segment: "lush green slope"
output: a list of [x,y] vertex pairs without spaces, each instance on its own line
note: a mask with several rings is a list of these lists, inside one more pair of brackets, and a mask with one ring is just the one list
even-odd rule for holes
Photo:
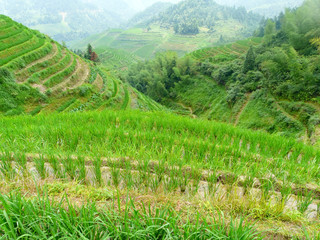
[[[88,43],[92,44],[95,48],[104,49],[112,48],[121,49],[145,59],[153,58],[157,52],[170,51],[175,51],[181,56],[188,52],[198,49],[210,46],[220,45],[224,43],[238,40],[250,36],[259,25],[260,17],[251,13],[247,13],[244,9],[238,9],[220,6],[212,1],[204,1],[184,1],[155,16],[149,20],[144,21],[138,25],[139,27],[126,30],[112,30],[99,34],[91,36],[83,40],[70,43],[72,48],[84,49]],[[188,32],[187,27],[192,25],[198,30],[195,32]],[[135,25],[138,20],[133,20]]]
[[289,11],[273,21],[269,20],[256,34],[262,34],[264,38],[252,38],[223,46],[198,50],[183,58],[179,59],[171,53],[158,56],[155,60],[145,63],[138,63],[129,70],[126,76],[128,82],[157,101],[161,102],[186,114],[227,122],[254,129],[262,129],[269,132],[294,136],[302,140],[316,143],[319,138],[319,125],[320,121],[319,102],[319,63],[320,59],[316,47],[309,41],[317,37],[319,18],[318,11],[320,7],[317,1],[310,0],[296,10]]
[[[245,219],[245,226],[254,223],[265,237],[280,238],[301,238],[307,234],[313,238],[317,236],[319,228],[319,214],[317,205],[320,197],[319,184],[319,150],[290,138],[277,136],[234,127],[230,125],[204,120],[193,119],[165,113],[143,113],[139,111],[106,111],[70,114],[50,114],[50,115],[7,117],[0,119],[0,124],[7,128],[0,128],[1,172],[5,177],[0,180],[3,195],[15,189],[16,193],[38,202],[37,194],[49,194],[50,199],[59,199],[64,195],[69,197],[71,204],[83,206],[83,202],[95,202],[96,208],[88,207],[96,217],[102,211],[99,206],[109,207],[108,217],[116,216],[121,219],[122,223],[107,230],[102,234],[119,234],[120,228],[123,234],[139,234],[136,231],[150,225],[152,216],[161,218],[153,224],[164,229],[164,237],[174,228],[173,236],[190,236],[190,239],[206,239],[214,233],[237,240],[235,233],[247,236],[243,239],[253,239],[247,227],[240,229],[238,219]],[[26,210],[17,212],[11,203],[15,199],[13,195],[5,200],[1,197],[0,215],[6,213],[11,216],[24,221],[10,228],[5,228],[11,221],[7,218],[1,218],[0,230],[8,234],[20,231],[32,230],[38,223],[31,224],[28,218],[30,212]],[[93,234],[89,226],[107,226],[111,224],[107,217],[100,220],[101,225],[94,221],[89,223],[81,213],[77,218],[77,231],[70,229],[69,234]],[[66,205],[57,206],[53,200],[54,208],[46,209],[47,214],[56,216],[63,229],[70,218],[57,215]],[[137,214],[142,214],[148,223],[130,225]],[[19,197],[16,202],[25,206],[24,200]],[[40,214],[42,223],[46,224],[45,215]],[[69,205],[65,213],[74,214]],[[19,174],[11,166],[19,166]],[[53,231],[54,227],[48,226],[46,230]],[[199,233],[197,226],[204,226]],[[155,232],[150,228],[149,236]],[[59,232],[62,237],[67,233]],[[174,219],[181,219],[173,224]],[[83,233],[83,227],[88,230]]]
[[[31,30],[3,15],[0,15],[0,68],[1,72],[0,77],[1,84],[0,95],[0,112],[8,114],[19,114],[24,113],[37,114],[42,111],[45,112],[60,111],[79,111],[96,109],[115,108],[124,109],[129,108],[154,109],[158,110],[162,107],[146,97],[142,97],[131,87],[123,83],[107,70],[91,63],[81,58],[48,37],[36,31]],[[115,61],[107,53],[103,53],[101,58],[105,58],[106,63]],[[124,64],[121,60],[118,64]]]

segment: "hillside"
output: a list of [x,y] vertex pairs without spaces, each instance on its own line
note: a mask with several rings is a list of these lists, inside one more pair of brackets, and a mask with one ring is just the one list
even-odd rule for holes
[[304,1],[302,0],[248,0],[216,0],[217,3],[224,5],[240,7],[245,7],[248,11],[252,11],[266,17],[274,17],[285,11],[286,8],[295,8],[300,6]]
[[12,115],[26,113],[34,115],[43,112],[83,111],[87,110],[113,108],[123,109],[130,108],[138,108],[147,110],[162,109],[162,107],[118,79],[110,72],[102,67],[90,63],[74,54],[66,48],[44,35],[35,30],[31,30],[3,15],[0,15],[0,72],[1,87],[0,102],[0,112],[8,115]]
[[[239,40],[251,35],[259,25],[260,17],[256,15],[246,12],[243,8],[239,9],[221,6],[216,4],[211,1],[184,1],[176,5],[174,5],[164,12],[150,19],[143,22],[133,19],[132,25],[139,23],[137,27],[125,30],[113,29],[100,34],[93,35],[83,40],[71,42],[70,47],[77,49],[84,49],[89,43],[96,48],[103,49],[113,48],[114,49],[120,49],[144,59],[152,59],[158,52],[169,51],[175,51],[181,56],[188,52],[210,46],[220,45],[224,43]],[[190,24],[195,26],[197,32],[190,34],[187,29]],[[173,14],[179,20],[172,19]],[[183,31],[185,25],[187,32]],[[178,30],[174,27],[178,26]]]
[[273,21],[267,21],[264,27],[257,32],[261,37],[247,39],[223,46],[198,50],[183,58],[179,58],[171,53],[162,54],[152,61],[139,63],[128,70],[124,77],[131,84],[157,101],[184,114],[231,123],[235,125],[253,129],[261,129],[269,132],[289,136],[293,136],[303,141],[319,145],[320,114],[319,109],[320,86],[318,65],[320,60],[316,47],[310,41],[317,37],[320,7],[317,1],[310,0],[296,10],[289,11]]
[[193,35],[198,33],[201,28],[206,28],[209,32],[213,32],[217,31],[216,27],[227,22],[243,26],[239,29],[234,29],[236,36],[250,36],[252,32],[256,29],[261,17],[252,13],[248,13],[245,8],[235,8],[223,6],[218,4],[213,0],[186,0],[172,6],[149,21],[149,25],[158,24],[163,28],[174,29],[175,33],[186,35]]

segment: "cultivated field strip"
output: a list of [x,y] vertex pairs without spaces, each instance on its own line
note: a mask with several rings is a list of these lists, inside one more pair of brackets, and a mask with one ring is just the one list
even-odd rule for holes
[[16,72],[15,74],[19,81],[19,78],[27,78],[32,74],[38,71],[42,68],[46,66],[51,65],[52,61],[53,61],[60,56],[58,55],[61,54],[61,48],[56,45],[58,44],[52,43],[52,48],[49,54],[44,56],[45,57],[39,58],[39,59],[28,64],[22,69]]

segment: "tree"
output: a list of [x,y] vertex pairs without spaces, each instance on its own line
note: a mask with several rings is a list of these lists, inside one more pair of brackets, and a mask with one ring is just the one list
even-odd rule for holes
[[272,37],[273,33],[274,35],[276,31],[276,26],[274,22],[273,21],[269,19],[267,22],[266,27],[265,25],[264,35],[267,43],[271,41]]
[[93,49],[91,45],[92,44],[88,44],[87,49],[87,51],[85,55],[85,58],[91,60],[92,52],[93,54]]
[[94,52],[91,53],[90,60],[95,62],[99,62],[99,58],[96,52],[92,51]]
[[246,58],[244,63],[243,72],[246,73],[250,71],[254,70],[255,66],[255,61],[256,57],[252,46],[251,46],[247,53]]
[[311,43],[311,44],[315,45],[318,49],[320,52],[320,38],[315,38],[310,41]]

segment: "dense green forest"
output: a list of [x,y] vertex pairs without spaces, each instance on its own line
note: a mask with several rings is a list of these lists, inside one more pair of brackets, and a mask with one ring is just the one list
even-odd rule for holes
[[[266,20],[256,32],[257,37],[263,37],[262,43],[248,47],[247,53],[240,56],[234,56],[234,50],[228,55],[209,56],[199,59],[190,55],[179,59],[175,53],[167,53],[159,54],[154,60],[138,63],[132,66],[123,78],[135,87],[157,101],[170,106],[174,102],[183,102],[192,108],[199,115],[204,115],[209,118],[230,121],[229,112],[233,121],[237,121],[235,112],[240,111],[241,103],[246,102],[248,96],[264,105],[265,109],[274,109],[267,112],[275,118],[275,123],[264,125],[256,119],[254,123],[246,124],[244,126],[255,128],[263,128],[271,132],[280,131],[286,128],[295,133],[301,131],[304,124],[310,137],[314,128],[320,121],[320,117],[315,115],[315,108],[308,105],[298,105],[293,102],[319,102],[320,88],[320,59],[318,50],[319,42],[319,29],[320,17],[319,13],[320,7],[319,1],[313,0],[307,0],[303,6],[297,9],[288,10],[274,19]],[[299,124],[295,119],[285,116],[279,117],[275,111],[279,111],[278,101],[282,100],[281,107],[299,119]],[[210,104],[213,100],[218,107],[208,115],[208,111]],[[220,94],[224,97],[218,101]]]
[[199,28],[202,27],[208,28],[211,31],[215,31],[215,26],[218,21],[222,21],[232,19],[248,26],[248,29],[244,29],[245,33],[249,36],[252,30],[256,28],[256,23],[260,21],[260,16],[252,13],[248,13],[245,8],[241,7],[241,8],[228,7],[219,5],[213,0],[186,0],[188,1],[183,1],[178,4],[174,5],[158,15],[149,21],[149,24],[155,23],[159,23],[163,28],[174,28],[175,32],[181,34],[195,34],[199,33]]

